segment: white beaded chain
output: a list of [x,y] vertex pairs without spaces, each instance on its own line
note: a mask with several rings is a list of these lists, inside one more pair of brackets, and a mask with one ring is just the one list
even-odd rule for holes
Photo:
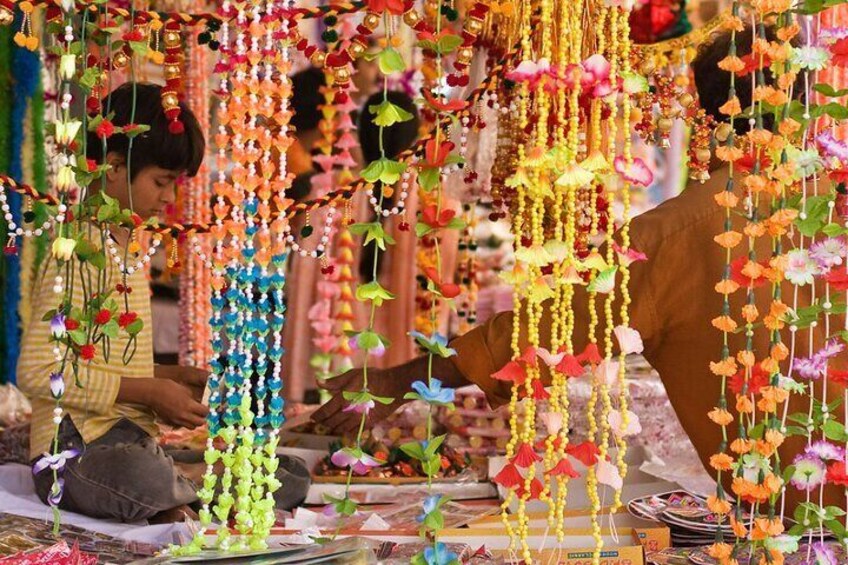
[[105,241],[110,255],[122,274],[131,275],[138,271],[142,270],[152,259],[161,244],[162,238],[160,235],[154,235],[150,246],[146,252],[139,258],[134,266],[127,266],[124,261],[121,250],[117,246],[116,242],[112,239],[110,230],[105,229]]

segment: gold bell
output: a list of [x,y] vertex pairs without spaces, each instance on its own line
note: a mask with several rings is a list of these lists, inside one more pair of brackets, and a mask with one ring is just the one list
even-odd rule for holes
[[657,126],[661,133],[669,133],[673,126],[673,119],[665,117],[658,118]]
[[347,84],[351,78],[350,70],[345,66],[342,67],[337,67],[333,69],[333,75],[335,82],[341,85]]
[[466,24],[466,29],[470,34],[477,35],[482,31],[483,27],[483,22],[476,18],[469,18]]
[[461,48],[457,51],[457,58],[458,62],[465,64],[469,64],[471,62],[473,55],[473,51],[470,47],[466,46]]
[[179,106],[179,102],[178,98],[176,94],[172,92],[168,92],[162,94],[162,103],[166,110],[171,109],[177,108]]
[[172,80],[180,77],[180,71],[181,70],[179,65],[172,64],[168,64],[164,66],[164,73],[166,80]]
[[361,57],[365,52],[367,48],[364,44],[359,41],[353,40],[348,49],[350,56],[354,59]]
[[171,30],[173,31],[166,31],[163,37],[163,41],[167,47],[177,47],[180,43],[180,32]]
[[696,160],[702,163],[706,163],[710,160],[712,155],[710,150],[706,148],[701,148],[696,150],[695,155]]
[[694,97],[688,93],[683,93],[678,99],[678,103],[685,108],[689,108],[694,101]]
[[118,69],[123,69],[129,64],[129,58],[123,51],[119,51],[115,53],[112,59],[113,68]]

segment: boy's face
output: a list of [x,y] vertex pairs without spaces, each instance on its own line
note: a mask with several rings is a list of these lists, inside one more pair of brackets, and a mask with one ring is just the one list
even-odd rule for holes
[[[167,206],[174,203],[176,198],[176,182],[181,172],[165,169],[151,165],[138,172],[132,180],[132,210],[145,220],[151,217],[158,217],[162,219]],[[110,153],[106,161],[112,166],[106,173],[106,194],[118,200],[122,209],[127,209],[131,208],[126,164],[120,156]]]

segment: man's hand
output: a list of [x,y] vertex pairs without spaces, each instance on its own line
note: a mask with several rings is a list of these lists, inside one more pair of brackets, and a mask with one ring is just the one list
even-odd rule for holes
[[209,375],[208,371],[192,367],[173,365],[155,365],[154,370],[154,377],[161,379],[167,379],[183,385],[191,390],[195,400],[199,402],[202,400]]
[[209,409],[198,401],[196,390],[169,379],[149,381],[155,388],[149,398],[148,405],[165,423],[173,426],[193,429],[203,425]]
[[[360,426],[362,415],[355,412],[345,412],[344,410],[350,403],[342,396],[345,391],[359,392],[363,387],[363,373],[361,369],[355,369],[324,382],[323,387],[333,394],[333,398],[312,415],[312,419],[340,435],[356,431]],[[393,369],[385,370],[369,369],[368,374],[368,389],[373,395],[378,396],[396,398],[390,405],[384,405],[378,402],[370,411],[366,418],[366,425],[370,426],[388,417],[407,401],[403,400],[404,393],[411,391],[409,379],[399,378]]]

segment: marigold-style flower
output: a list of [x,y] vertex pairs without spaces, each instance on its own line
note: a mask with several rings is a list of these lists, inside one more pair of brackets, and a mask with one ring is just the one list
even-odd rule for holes
[[736,408],[737,412],[742,413],[752,413],[754,408],[753,403],[749,397],[744,395],[738,395],[736,401]]
[[718,67],[723,70],[727,72],[736,73],[746,68],[745,62],[740,58],[736,56],[728,56],[718,62]]
[[715,470],[720,471],[728,471],[732,469],[734,463],[733,458],[728,455],[724,453],[720,453],[714,455],[710,457],[710,464]]
[[725,162],[734,162],[742,158],[744,154],[743,150],[737,147],[730,147],[723,145],[716,148],[715,153],[717,158]]
[[735,208],[738,204],[739,200],[738,196],[731,191],[727,190],[722,190],[715,194],[714,198],[717,204],[720,206],[728,208]]
[[725,515],[731,512],[732,508],[731,503],[725,499],[720,499],[714,495],[712,495],[707,498],[707,506],[709,510],[717,514],[721,515]]
[[714,318],[712,321],[712,325],[716,328],[722,331],[727,332],[731,332],[735,331],[738,326],[736,322],[729,316],[724,315]]
[[708,413],[708,417],[716,424],[722,426],[728,425],[733,422],[734,419],[731,413],[725,409],[715,408]]
[[[745,321],[749,323],[753,323],[758,318],[759,314],[756,305],[752,304],[746,304],[742,309],[742,316]],[[753,358],[749,364],[747,365],[752,367],[753,363]]]
[[736,520],[735,516],[731,515],[730,518],[731,527],[736,537],[742,539],[746,538],[748,534],[748,530],[744,524]]
[[742,234],[735,231],[727,231],[714,237],[714,241],[722,247],[727,249],[731,249],[737,246],[741,242],[742,238]]
[[714,559],[721,561],[729,558],[732,554],[733,547],[726,543],[715,543],[708,547],[707,550],[708,555]]
[[795,120],[791,118],[784,118],[779,125],[779,132],[784,136],[789,137],[796,133],[801,128],[801,124]]
[[755,518],[751,534],[751,541],[759,541],[778,536],[783,533],[784,529],[783,524],[779,518],[777,518],[770,520],[766,518]]
[[730,279],[725,279],[716,284],[714,288],[717,293],[722,294],[731,294],[737,291],[740,286],[737,282]]
[[731,357],[718,362],[710,362],[710,369],[712,373],[718,376],[724,376],[729,377],[733,375],[737,372],[737,365],[735,359]]

